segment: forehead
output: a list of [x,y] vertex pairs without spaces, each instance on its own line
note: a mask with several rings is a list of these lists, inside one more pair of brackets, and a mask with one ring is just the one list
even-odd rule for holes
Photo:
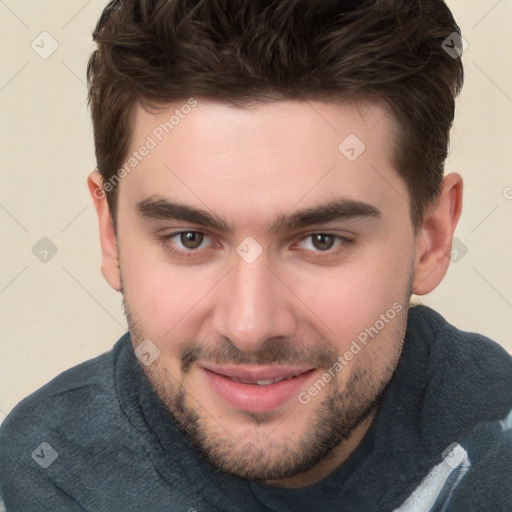
[[384,210],[407,197],[405,185],[393,167],[394,121],[386,105],[375,102],[330,103],[310,101],[279,101],[242,108],[212,101],[187,99],[157,111],[148,111],[137,104],[133,118],[133,130],[128,158],[137,159],[121,185],[120,202],[137,202],[156,195],[185,203],[240,215],[233,206],[244,205],[244,211],[262,215],[288,211],[299,203],[302,208],[315,205],[320,201],[340,196],[369,202]]

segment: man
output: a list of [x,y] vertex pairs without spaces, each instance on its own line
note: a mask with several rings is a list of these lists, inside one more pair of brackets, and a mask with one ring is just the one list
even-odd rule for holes
[[303,1],[203,0],[119,0],[108,4],[93,35],[97,44],[87,69],[98,169],[87,181],[99,220],[104,278],[122,294],[130,331],[106,354],[68,370],[19,404],[4,422],[1,437],[1,489],[7,510],[171,511],[512,511],[512,358],[496,343],[480,335],[460,331],[427,306],[410,304],[411,294],[425,295],[437,287],[448,269],[453,234],[462,209],[462,177],[443,173],[455,100],[463,82],[460,30],[441,0]]

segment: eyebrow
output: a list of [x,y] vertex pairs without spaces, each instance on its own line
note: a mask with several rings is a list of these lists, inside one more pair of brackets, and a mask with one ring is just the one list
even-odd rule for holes
[[[377,207],[362,201],[345,198],[338,198],[327,203],[297,211],[291,214],[280,214],[269,228],[269,233],[284,232],[324,223],[347,220],[371,218],[381,218],[381,212]],[[150,219],[186,221],[203,227],[231,233],[235,231],[234,227],[218,216],[205,210],[178,203],[156,198],[153,196],[137,203],[136,208],[142,217]]]

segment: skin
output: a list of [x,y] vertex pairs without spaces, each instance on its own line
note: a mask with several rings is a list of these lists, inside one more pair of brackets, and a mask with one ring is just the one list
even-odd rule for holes
[[[88,184],[99,219],[104,278],[114,289],[123,292],[134,347],[148,337],[161,351],[154,363],[143,367],[150,382],[198,450],[220,469],[240,477],[289,488],[305,487],[322,479],[344,462],[364,438],[400,357],[410,296],[428,294],[441,282],[447,270],[453,234],[461,212],[463,185],[459,174],[445,176],[441,193],[430,207],[417,234],[410,221],[407,187],[390,163],[394,121],[383,104],[368,101],[361,104],[281,101],[244,109],[198,99],[198,105],[118,184],[117,234],[101,191],[102,181],[98,173],[90,174]],[[374,324],[394,304],[404,306],[332,380],[305,405],[294,399],[270,412],[255,414],[235,409],[212,390],[198,364],[208,361],[249,365],[302,361],[315,368],[302,388],[305,392],[325,373],[337,355],[343,355],[362,331]],[[380,209],[380,217],[344,219],[273,233],[267,228],[280,216],[327,203],[340,197],[363,201]],[[186,221],[143,218],[137,210],[138,203],[149,198],[167,200],[209,211],[232,226],[233,232],[208,228]],[[131,151],[140,148],[154,129],[181,106],[175,103],[156,115],[136,106]],[[367,149],[352,163],[337,148],[350,133],[365,143]],[[207,235],[198,249],[186,249],[179,235],[162,243],[159,237],[186,230],[201,231]],[[248,237],[253,237],[262,249],[260,257],[248,264],[235,250]],[[314,234],[327,233],[352,238],[351,244],[331,239],[332,248],[313,243]]]

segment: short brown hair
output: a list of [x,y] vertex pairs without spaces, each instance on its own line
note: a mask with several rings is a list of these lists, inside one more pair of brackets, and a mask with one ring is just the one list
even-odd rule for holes
[[[409,190],[411,222],[416,230],[421,227],[426,209],[439,193],[455,110],[455,99],[462,87],[464,74],[461,59],[444,51],[443,42],[460,30],[447,6],[440,0],[113,0],[106,8],[93,34],[97,47],[89,59],[87,73],[97,164],[104,181],[110,179],[122,165],[128,154],[132,126],[131,120],[135,104],[163,104],[191,97],[213,99],[237,106],[288,99],[334,101],[345,98],[377,98],[387,103],[397,126],[393,164]],[[116,194],[115,190],[106,193],[110,209],[115,217]]]

